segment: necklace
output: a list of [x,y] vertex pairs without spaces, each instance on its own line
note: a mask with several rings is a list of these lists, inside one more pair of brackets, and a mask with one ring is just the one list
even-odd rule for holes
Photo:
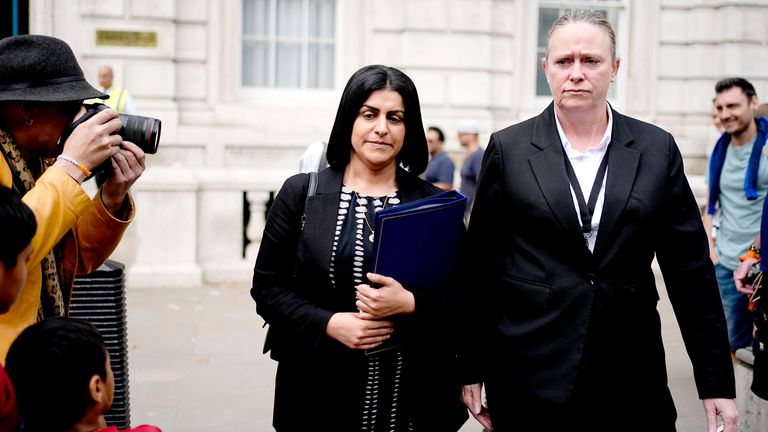
[[[369,221],[367,216],[368,212],[367,203],[366,199],[366,208],[363,212],[363,219],[366,225],[370,231],[370,234],[368,238],[371,243],[373,243],[375,238],[374,231]],[[386,196],[384,200],[381,208],[376,208],[375,211],[378,211],[386,207],[388,201],[390,197]],[[353,190],[356,200],[356,204],[359,205],[362,204],[359,202],[361,199],[357,192]]]

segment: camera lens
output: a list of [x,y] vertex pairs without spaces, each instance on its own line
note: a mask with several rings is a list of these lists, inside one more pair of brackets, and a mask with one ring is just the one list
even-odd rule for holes
[[119,116],[122,126],[121,130],[119,134],[124,140],[132,142],[142,149],[146,154],[156,154],[158,147],[161,128],[161,121],[157,119],[141,116],[120,114]]

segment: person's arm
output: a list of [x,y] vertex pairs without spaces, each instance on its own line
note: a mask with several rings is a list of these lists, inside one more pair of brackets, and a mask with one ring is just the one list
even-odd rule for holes
[[715,247],[716,238],[713,235],[712,215],[710,215],[705,211],[702,217],[703,226],[707,235],[709,247],[709,252],[710,258],[714,265],[718,263]]
[[267,323],[282,331],[294,343],[317,349],[325,336],[327,326],[334,312],[319,307],[302,296],[294,288],[294,274],[296,270],[296,252],[301,233],[301,222],[307,190],[308,174],[299,174],[287,179],[275,198],[266,222],[262,240],[255,264],[252,287],[250,293],[256,304],[257,313],[262,316]]
[[697,204],[685,177],[681,154],[672,136],[668,134],[667,151],[667,183],[662,212],[658,226],[656,254],[684,341],[692,363],[699,396],[704,402],[707,418],[712,429],[711,419],[719,414],[726,424],[726,431],[733,430],[733,421],[738,416],[733,399],[735,395],[735,385],[725,320],[713,267],[707,251],[708,242],[699,213]]
[[[91,208],[91,200],[80,185],[85,176],[81,169],[71,162],[64,160],[58,160],[35,181],[35,186],[25,194],[22,199],[34,212],[38,223],[38,228],[32,242],[33,252],[28,261],[28,269],[39,266],[41,261],[82,216],[88,213]],[[104,110],[77,127],[64,144],[63,154],[83,165],[88,169],[95,167],[118,150],[116,146],[121,141],[120,137],[111,135],[121,128],[117,113],[112,110]]]
[[507,199],[504,188],[504,169],[500,143],[496,134],[493,134],[483,157],[471,221],[468,228],[467,242],[462,254],[462,273],[460,280],[462,284],[463,306],[458,358],[459,364],[459,379],[463,385],[462,400],[476,420],[489,429],[491,425],[488,411],[481,405],[481,390],[486,378],[485,369],[490,334],[494,331],[493,323],[489,321],[488,309],[492,307],[488,290],[495,285],[503,264],[502,258],[504,245],[499,241],[498,224],[498,218],[510,216],[503,205]]
[[760,252],[761,234],[759,231],[752,246],[745,254],[740,257],[741,261],[738,267],[733,273],[733,277],[736,289],[740,292],[746,295],[753,295],[754,290],[751,284],[746,284],[744,281],[747,276],[754,265],[761,262]]

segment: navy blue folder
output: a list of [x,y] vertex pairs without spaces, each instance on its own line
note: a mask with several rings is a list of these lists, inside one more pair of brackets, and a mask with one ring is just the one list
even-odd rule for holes
[[[455,191],[448,191],[429,197],[379,211],[376,215],[372,272],[396,279],[405,288],[412,292],[430,292],[443,289],[446,285],[455,281],[458,266],[459,246],[464,229],[464,213],[466,205],[466,197]],[[378,348],[367,350],[368,354],[391,348],[398,344],[389,341]]]
[[373,272],[396,279],[407,289],[413,292],[426,289],[438,289],[454,278],[450,269],[458,257],[459,239],[464,228],[463,219],[467,198],[455,191],[448,191],[429,197],[379,211],[376,215],[375,236],[373,251]]

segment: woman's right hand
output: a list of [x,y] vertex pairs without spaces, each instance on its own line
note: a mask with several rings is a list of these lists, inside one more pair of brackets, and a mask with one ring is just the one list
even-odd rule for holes
[[84,165],[89,169],[93,169],[114,155],[119,151],[122,139],[117,133],[122,127],[117,112],[112,109],[105,109],[83,123],[77,126],[63,145],[62,154],[74,159]]
[[360,312],[341,312],[333,314],[326,327],[326,334],[332,338],[337,340],[352,349],[371,349],[376,347],[389,338],[393,331],[393,323],[385,320],[374,320],[362,318]]

